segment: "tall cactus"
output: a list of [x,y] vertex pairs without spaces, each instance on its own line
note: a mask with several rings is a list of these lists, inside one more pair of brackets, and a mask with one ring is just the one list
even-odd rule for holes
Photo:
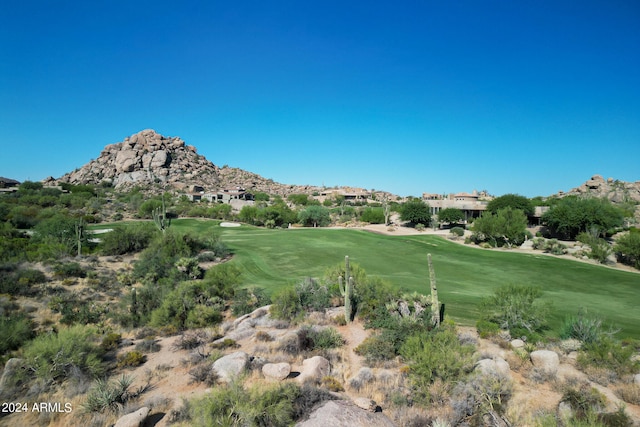
[[164,234],[166,230],[170,225],[171,221],[170,217],[169,220],[166,215],[166,208],[164,200],[164,194],[162,197],[162,207],[155,208],[152,212],[152,216],[155,224],[158,229]]
[[84,227],[85,229],[84,219],[81,218],[75,225],[75,232],[77,240],[77,256],[81,258],[82,252],[82,243],[84,236]]
[[433,267],[431,254],[429,253],[427,256],[428,260],[429,276],[431,292],[431,301],[432,321],[435,327],[440,326],[440,320],[441,316],[436,284],[436,280],[435,273]]
[[340,275],[338,279],[340,292],[344,298],[345,304],[345,319],[347,323],[351,322],[352,318],[352,306],[353,284],[354,280],[350,273],[349,256],[345,256],[345,273],[344,284],[343,281],[343,277]]

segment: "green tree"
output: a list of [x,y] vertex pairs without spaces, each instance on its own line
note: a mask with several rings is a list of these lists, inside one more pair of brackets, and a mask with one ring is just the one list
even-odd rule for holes
[[472,225],[473,237],[476,241],[487,242],[493,246],[501,246],[506,245],[510,247],[514,245],[519,245],[523,243],[527,235],[527,218],[521,210],[509,207],[499,210],[496,215],[489,212],[483,213],[481,217],[476,219]]
[[76,234],[76,228],[79,220],[74,218],[69,217],[62,214],[58,214],[42,221],[35,227],[34,242],[46,244],[58,244],[63,246],[68,255],[75,255],[78,249],[79,242],[83,245],[88,243],[88,239],[86,235],[78,237]]
[[632,229],[630,232],[625,234],[618,238],[614,246],[614,251],[618,259],[625,264],[631,265],[640,270],[640,230],[636,229]]
[[510,330],[513,335],[523,334],[523,335],[539,333],[547,327],[547,319],[550,309],[550,304],[540,300],[542,293],[540,289],[530,286],[507,285],[497,289],[492,296],[484,299],[481,304],[482,320],[498,324],[500,328]]
[[401,206],[400,215],[402,220],[410,223],[414,225],[421,224],[425,226],[429,226],[431,221],[431,212],[428,204],[420,199],[416,198],[412,198]]
[[373,224],[383,224],[385,221],[385,217],[384,213],[383,208],[379,207],[365,207],[362,212],[360,218],[361,221],[366,222]]
[[487,205],[487,210],[492,213],[496,214],[500,210],[509,207],[523,211],[528,216],[532,216],[534,213],[534,207],[531,201],[527,197],[516,194],[505,194],[490,201]]
[[446,208],[441,210],[438,214],[438,221],[442,223],[457,224],[461,223],[464,219],[464,214],[461,209],[453,208]]
[[311,205],[306,208],[298,213],[298,218],[299,222],[306,226],[321,227],[329,225],[331,221],[329,211],[326,207],[317,205]]
[[561,238],[570,240],[575,239],[580,232],[590,232],[595,229],[602,236],[613,233],[615,229],[622,226],[624,221],[624,215],[622,211],[611,203],[608,199],[566,197],[558,202],[542,215],[542,223],[548,227],[553,234]]
[[305,206],[309,204],[310,204],[310,200],[307,194],[290,194],[287,198],[287,200],[295,205],[301,206]]

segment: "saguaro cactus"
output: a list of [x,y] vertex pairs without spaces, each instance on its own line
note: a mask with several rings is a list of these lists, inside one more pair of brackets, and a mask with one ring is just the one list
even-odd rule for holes
[[349,257],[345,255],[345,273],[344,284],[343,281],[343,277],[340,275],[338,279],[339,283],[340,294],[344,297],[345,305],[345,319],[347,323],[351,322],[352,314],[352,306],[353,284],[353,278],[350,273]]
[[79,258],[82,254],[82,241],[84,237],[84,229],[85,227],[84,220],[81,218],[77,224],[76,222],[75,228],[75,232],[77,240],[77,255]]
[[171,222],[170,218],[168,219],[166,215],[166,208],[164,200],[164,194],[162,200],[162,207],[155,208],[152,212],[152,216],[155,224],[158,229],[163,233],[169,228]]
[[431,301],[432,321],[435,327],[440,326],[440,319],[441,315],[440,310],[440,306],[438,298],[435,273],[433,267],[431,254],[426,255],[428,260],[429,276],[431,292]]

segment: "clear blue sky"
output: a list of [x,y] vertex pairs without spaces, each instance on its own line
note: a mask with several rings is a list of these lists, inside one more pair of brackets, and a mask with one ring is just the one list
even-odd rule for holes
[[0,10],[0,175],[20,180],[60,176],[98,156],[103,147],[149,127],[167,136],[179,136],[218,166],[235,166],[287,184],[346,185],[388,190],[401,195],[486,190],[493,194],[548,195],[580,185],[594,174],[629,181],[640,180],[640,2],[636,0],[446,1],[165,1],[107,0],[85,1],[4,1]]

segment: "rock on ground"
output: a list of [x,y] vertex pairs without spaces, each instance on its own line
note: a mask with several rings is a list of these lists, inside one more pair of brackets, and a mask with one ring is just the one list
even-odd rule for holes
[[218,375],[220,380],[225,382],[229,382],[234,378],[244,372],[249,362],[249,355],[241,350],[222,357],[214,362],[212,368]]
[[283,380],[288,377],[291,372],[291,364],[284,362],[280,363],[268,363],[262,366],[262,371],[263,375],[267,378],[278,380]]
[[114,427],[141,427],[144,423],[150,411],[149,407],[143,407],[136,411],[119,418]]
[[371,412],[357,407],[354,403],[346,401],[328,401],[312,412],[310,416],[306,421],[296,424],[296,427],[313,427],[344,426],[357,427],[361,426],[372,427],[395,427],[395,424],[385,415],[381,412]]
[[559,358],[557,353],[553,351],[547,350],[538,350],[530,353],[530,358],[535,368],[541,369],[545,374],[550,375],[554,375],[557,373],[559,365]]
[[316,356],[304,360],[302,366],[302,370],[300,374],[297,378],[301,384],[307,380],[316,380],[318,381],[329,374],[330,370],[330,365],[329,361],[325,358],[321,356]]

